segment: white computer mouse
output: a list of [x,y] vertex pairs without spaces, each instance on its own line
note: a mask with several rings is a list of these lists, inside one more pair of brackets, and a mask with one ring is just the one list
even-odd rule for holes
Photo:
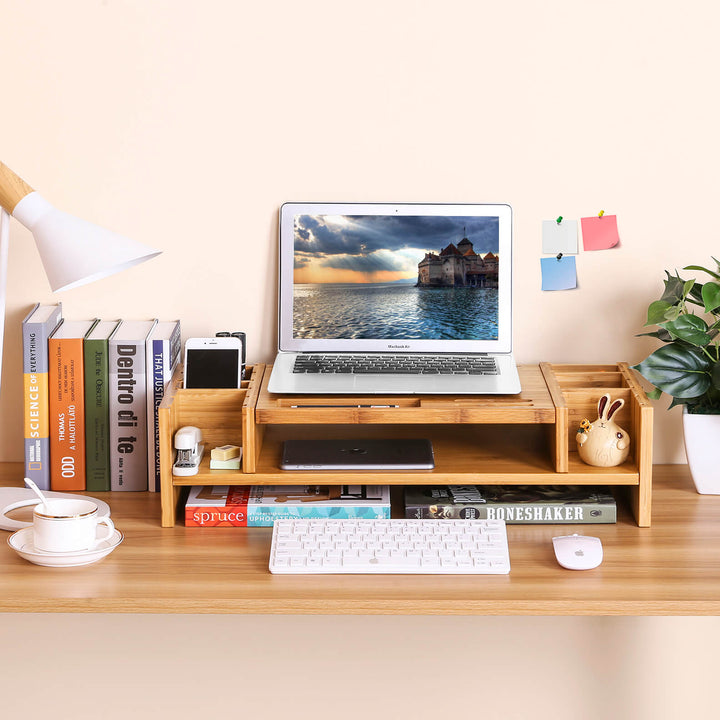
[[603,550],[600,538],[575,534],[572,535],[553,537],[553,543],[555,554],[558,562],[562,567],[573,570],[587,570],[592,569],[600,565],[603,559]]

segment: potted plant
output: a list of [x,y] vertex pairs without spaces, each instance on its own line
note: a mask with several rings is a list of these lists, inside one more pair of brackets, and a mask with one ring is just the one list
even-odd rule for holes
[[634,368],[653,385],[655,389],[647,395],[656,400],[664,392],[672,397],[671,407],[683,405],[683,428],[686,453],[692,477],[698,493],[720,494],[720,467],[717,462],[717,447],[720,442],[720,262],[714,258],[716,270],[693,265],[683,268],[706,273],[710,279],[702,284],[694,279],[685,280],[677,273],[672,275],[666,271],[665,289],[660,299],[649,304],[646,326],[657,326],[657,330],[641,334],[654,337],[665,343]]

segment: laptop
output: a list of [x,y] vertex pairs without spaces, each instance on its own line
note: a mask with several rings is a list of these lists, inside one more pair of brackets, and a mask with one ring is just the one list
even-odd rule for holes
[[279,214],[279,348],[268,385],[271,394],[517,394],[521,388],[512,352],[512,278],[511,265],[512,209],[506,204],[450,204],[284,203]]

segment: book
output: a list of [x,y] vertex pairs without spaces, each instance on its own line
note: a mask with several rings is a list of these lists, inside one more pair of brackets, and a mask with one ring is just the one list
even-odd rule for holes
[[48,339],[49,369],[48,381],[49,389],[50,460],[50,487],[52,491],[71,492],[86,490],[85,457],[84,353],[83,346],[85,336],[98,321],[94,320],[62,321]]
[[147,391],[146,404],[147,408],[148,464],[148,490],[155,492],[160,489],[160,462],[158,409],[180,358],[182,346],[181,339],[180,320],[158,322],[148,336],[146,344],[146,377]]
[[42,304],[38,303],[22,321],[23,383],[24,441],[24,454],[25,476],[33,480],[41,490],[50,490],[50,458],[48,368],[49,364],[48,339],[62,319],[62,304]]
[[144,491],[148,489],[148,464],[147,455],[148,447],[146,398],[147,394],[146,375],[146,339],[158,320],[146,320],[134,321],[122,320],[109,339],[109,426],[110,448],[110,482],[112,491]]
[[119,324],[117,320],[100,320],[84,338],[84,351],[85,418],[86,472],[86,490],[100,492],[110,491],[109,417],[109,337]]
[[192,486],[185,507],[185,525],[191,527],[271,527],[276,519],[341,518],[390,518],[390,495],[389,486],[268,486],[262,486]]
[[616,522],[617,516],[615,498],[606,488],[577,485],[506,485],[458,485],[454,486],[406,486],[404,497],[406,518],[467,519],[500,519],[509,524],[588,524]]

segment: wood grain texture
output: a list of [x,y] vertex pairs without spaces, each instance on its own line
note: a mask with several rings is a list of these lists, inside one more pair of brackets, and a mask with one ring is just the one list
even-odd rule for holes
[[[653,527],[638,528],[628,505],[621,498],[617,524],[584,526],[552,525],[509,525],[508,533],[512,571],[508,576],[274,576],[267,571],[270,537],[269,529],[159,527],[160,499],[156,493],[98,493],[112,508],[113,519],[126,538],[116,551],[93,566],[65,569],[37,567],[18,557],[5,542],[0,549],[0,612],[235,613],[302,614],[589,615],[720,615],[720,496],[698,495],[693,488],[686,465],[654,467]],[[563,570],[554,559],[551,537],[578,530],[602,538],[605,556],[600,568],[584,572]],[[22,463],[0,465],[0,484],[21,486]]]
[[[390,409],[350,408],[344,406],[368,402],[355,396],[287,396],[271,394],[267,390],[270,374],[270,366],[266,371],[256,408],[256,423],[261,424],[342,424],[355,425],[426,424],[445,423],[504,424],[555,423],[555,406],[538,365],[518,367],[522,390],[519,395],[489,396],[449,396],[445,395],[399,396],[371,396],[372,405],[398,405]],[[294,405],[336,405],[339,407],[291,407]]]
[[[558,365],[546,363],[518,368],[523,392],[512,396],[397,396],[373,397],[373,404],[397,406],[385,409],[348,407],[359,403],[358,396],[299,396],[277,395],[267,392],[271,366],[256,365],[241,390],[181,390],[177,381],[160,406],[161,443],[169,449],[175,431],[185,424],[200,426],[208,443],[226,444],[229,429],[243,434],[243,472],[211,470],[206,456],[196,476],[176,477],[161,471],[162,525],[173,527],[179,487],[193,485],[268,484],[343,483],[353,476],[364,484],[598,484],[635,486],[632,505],[639,525],[650,525],[651,475],[639,469],[640,458],[648,468],[651,462],[651,444],[644,442],[642,451],[617,468],[596,468],[584,464],[577,457],[575,435],[583,416],[596,417],[597,399],[606,391],[627,401],[620,417],[632,434],[645,439],[648,431],[636,432],[641,423],[652,424],[651,406],[635,412],[647,398],[630,383],[633,379],[626,365]],[[436,467],[431,471],[409,472],[287,472],[279,468],[283,441],[316,437],[348,438],[428,438],[433,444]]]
[[[198,427],[202,433],[206,452],[204,461],[209,471],[209,457],[211,448],[229,444],[243,446],[243,464],[246,472],[253,472],[255,464],[254,437],[254,409],[264,371],[264,365],[247,365],[248,379],[242,381],[240,389],[186,389],[182,388],[183,366],[178,365],[158,410],[160,457],[160,492],[162,503],[162,525],[169,528],[174,524],[175,510],[179,495],[177,485],[173,480],[172,467],[174,460],[174,450],[173,439],[176,431],[181,427],[189,425]],[[217,478],[218,471],[214,471],[216,484],[226,484]]]
[[0,206],[10,214],[14,211],[16,205],[21,199],[33,191],[33,188],[24,181],[20,177],[4,164],[0,161]]

